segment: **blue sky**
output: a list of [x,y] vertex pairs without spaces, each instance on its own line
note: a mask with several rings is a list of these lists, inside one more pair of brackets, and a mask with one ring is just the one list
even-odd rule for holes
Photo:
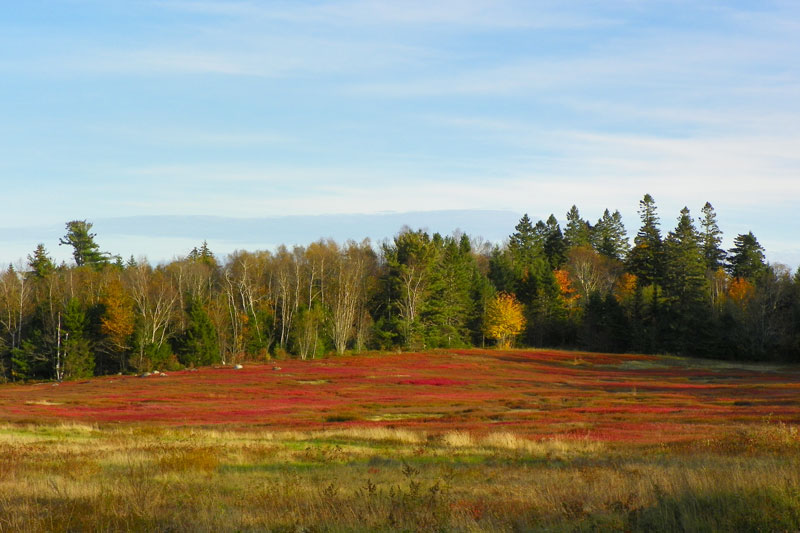
[[[0,261],[16,260],[41,241],[60,259],[69,253],[55,244],[66,220],[165,215],[244,217],[478,209],[511,211],[542,219],[553,211],[560,220],[573,203],[593,222],[606,207],[622,211],[629,234],[637,231],[637,203],[647,191],[655,197],[666,233],[685,204],[696,214],[706,200],[715,206],[728,246],[737,233],[753,230],[774,261],[800,265],[800,50],[800,4],[793,2],[606,1],[602,2],[462,1],[323,1],[33,0],[7,3],[0,15],[0,178],[2,189],[0,228],[25,228],[25,243],[7,230],[0,234]],[[168,247],[188,247],[193,239],[168,235],[99,234],[99,243],[112,252],[169,260]],[[282,240],[271,234],[262,240],[266,247]]]

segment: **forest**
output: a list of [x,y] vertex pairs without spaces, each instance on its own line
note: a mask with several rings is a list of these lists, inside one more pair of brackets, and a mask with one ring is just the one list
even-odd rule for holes
[[384,243],[320,240],[307,246],[279,247],[273,251],[238,251],[223,259],[215,256],[205,242],[177,260],[155,266],[132,257],[128,261],[101,250],[89,221],[71,220],[58,244],[73,248],[74,264],[55,265],[43,243],[35,247],[23,268],[11,266],[0,275],[0,380],[75,379],[100,375],[291,357],[303,359],[368,350],[412,350],[500,345],[575,348],[598,352],[671,354],[724,359],[800,362],[800,275],[779,264],[766,264],[763,249],[752,232],[735,236],[731,250],[721,248],[722,236],[712,204],[706,203],[696,221],[686,207],[677,215],[674,229],[663,231],[655,200],[646,194],[639,204],[640,224],[631,244],[619,212],[606,210],[595,224],[583,219],[575,205],[568,212],[563,230],[554,215],[535,223],[525,214],[502,245],[456,232],[448,236],[405,228]]

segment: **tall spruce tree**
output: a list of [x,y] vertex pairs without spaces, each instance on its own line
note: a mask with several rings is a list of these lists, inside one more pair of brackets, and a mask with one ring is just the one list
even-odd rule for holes
[[44,244],[40,243],[37,246],[32,255],[28,255],[28,264],[32,271],[33,275],[37,278],[41,279],[46,277],[55,270],[55,266],[52,260],[47,253]]
[[437,255],[438,259],[436,267],[432,270],[429,294],[422,311],[422,317],[425,328],[426,347],[449,347],[464,346],[469,343],[468,319],[473,315],[473,302],[471,292],[472,271],[476,268],[468,237],[463,234],[460,239],[449,237],[433,241],[442,249]]
[[220,361],[220,352],[217,331],[202,304],[196,299],[190,297],[187,303],[186,311],[187,317],[187,327],[179,343],[179,359],[182,364],[190,366],[203,365],[209,365]]
[[564,237],[568,248],[573,248],[581,246],[590,246],[590,236],[591,232],[589,223],[582,219],[577,207],[574,204],[566,214],[567,224],[564,231]]
[[541,252],[542,240],[533,225],[526,212],[515,227],[515,231],[509,238],[509,249],[515,262],[521,265],[526,265],[531,263],[536,257],[540,256]]
[[722,233],[717,223],[716,214],[712,205],[707,201],[701,211],[703,215],[700,222],[701,228],[700,233],[702,248],[706,269],[713,272],[723,266],[726,255],[726,252],[720,247],[722,240]]
[[63,342],[64,366],[64,377],[69,380],[93,376],[95,368],[95,360],[90,346],[88,326],[89,322],[84,309],[79,300],[73,297],[68,300],[63,315],[63,327],[65,340]]
[[646,194],[640,202],[639,214],[642,224],[634,240],[634,247],[628,255],[627,262],[629,271],[637,276],[643,286],[659,283],[661,278],[662,252],[662,242],[655,202],[651,194]]
[[706,269],[705,259],[701,245],[701,237],[696,230],[688,208],[684,207],[681,211],[676,228],[667,235],[664,244],[665,269],[664,274],[664,287],[667,295],[675,298],[685,303],[701,301],[704,295],[703,290],[706,283],[705,273]]
[[727,269],[731,276],[749,280],[757,280],[766,272],[767,268],[764,256],[764,250],[751,231],[746,234],[739,234],[734,240],[734,247],[729,250]]
[[701,238],[694,225],[688,208],[684,207],[681,211],[676,228],[668,234],[664,242],[664,274],[663,279],[664,291],[668,304],[668,318],[662,326],[666,333],[665,338],[670,350],[689,355],[699,353],[708,345],[709,329],[707,322],[710,311],[707,306],[708,282],[706,276],[706,267]]
[[544,253],[548,260],[552,269],[558,269],[566,262],[566,243],[557,219],[552,213],[545,223],[546,227],[546,235],[544,245]]
[[593,247],[597,252],[601,254],[619,261],[623,261],[629,252],[630,247],[621,214],[618,210],[612,215],[607,208],[604,213],[592,230],[591,234]]

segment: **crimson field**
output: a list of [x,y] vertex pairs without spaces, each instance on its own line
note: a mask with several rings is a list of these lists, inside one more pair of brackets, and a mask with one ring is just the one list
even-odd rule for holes
[[233,428],[295,429],[310,430],[358,426],[383,426],[423,430],[429,433],[463,431],[478,435],[501,431],[536,440],[549,438],[618,441],[646,444],[715,437],[766,422],[800,424],[800,369],[793,367],[766,367],[643,355],[602,355],[576,352],[517,350],[505,351],[455,350],[426,353],[371,354],[305,361],[289,360],[260,364],[246,364],[242,370],[225,367],[178,371],[144,378],[133,376],[98,377],[87,381],[0,386],[0,419],[9,422],[48,422],[61,421],[188,426],[224,425]]

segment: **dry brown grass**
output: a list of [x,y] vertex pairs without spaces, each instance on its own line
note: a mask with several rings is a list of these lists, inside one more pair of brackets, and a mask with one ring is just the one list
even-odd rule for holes
[[33,426],[0,426],[0,531],[286,531],[305,530],[510,531],[546,528],[552,530],[793,530],[800,526],[800,451],[796,427],[769,423],[720,440],[658,446],[609,445],[589,441],[529,440],[505,431],[478,436],[463,432],[435,435],[385,428],[349,428],[316,432],[282,432],[147,428],[103,428],[81,425]]

